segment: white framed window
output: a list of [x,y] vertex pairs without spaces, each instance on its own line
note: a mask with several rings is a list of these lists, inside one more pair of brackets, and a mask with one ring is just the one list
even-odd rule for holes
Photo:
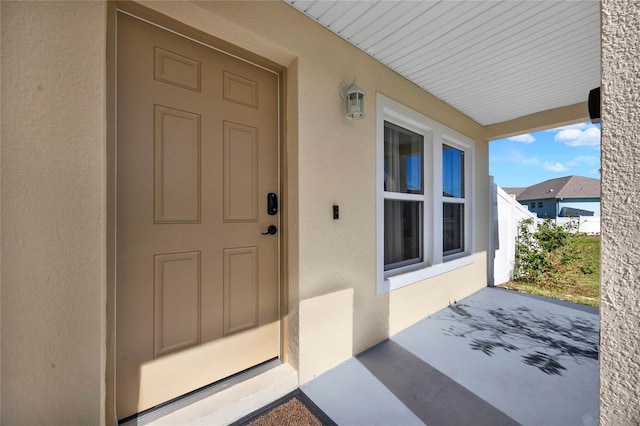
[[425,208],[424,203],[424,168],[425,164],[424,135],[385,121],[384,126],[384,234],[384,270],[406,270],[415,269],[415,265],[423,265],[425,260],[424,251],[424,239],[425,233],[423,217]]
[[442,173],[443,177],[442,184],[443,210],[443,257],[447,257],[465,252],[465,204],[466,199],[465,190],[465,151],[461,149],[442,143]]
[[377,267],[379,293],[402,287],[474,262],[474,215],[473,211],[474,187],[474,142],[452,130],[381,94],[377,94]]

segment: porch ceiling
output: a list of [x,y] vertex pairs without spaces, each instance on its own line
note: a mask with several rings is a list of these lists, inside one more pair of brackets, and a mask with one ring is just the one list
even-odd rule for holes
[[417,1],[413,0],[389,1],[283,0],[292,6],[435,96],[445,101],[483,125],[499,123],[542,111],[585,102],[590,90],[600,85],[600,3],[596,0],[566,1]]

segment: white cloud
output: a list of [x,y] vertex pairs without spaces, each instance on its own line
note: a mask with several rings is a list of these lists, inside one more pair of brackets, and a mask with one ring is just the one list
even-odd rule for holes
[[530,134],[525,134],[521,135],[507,138],[507,140],[515,142],[519,142],[527,144],[535,142],[535,138]]
[[569,128],[561,130],[555,135],[554,140],[565,144],[568,146],[575,147],[586,146],[595,147],[600,145],[600,130],[596,127],[589,127],[583,130],[576,128]]
[[523,152],[517,149],[512,149],[505,153],[503,156],[492,158],[492,161],[499,161],[504,162],[521,165],[535,165],[540,163],[540,160],[538,158],[526,156]]
[[579,156],[577,157],[576,157],[572,160],[566,163],[567,166],[571,167],[580,166],[578,165],[592,166],[599,165],[600,161],[598,157],[594,156]]
[[578,123],[547,130],[545,131],[550,132],[555,132],[565,130],[573,129],[584,130],[590,127],[589,123],[585,122],[581,123]]
[[569,170],[569,168],[559,162],[553,163],[545,162],[543,166],[544,171],[559,172],[565,172]]

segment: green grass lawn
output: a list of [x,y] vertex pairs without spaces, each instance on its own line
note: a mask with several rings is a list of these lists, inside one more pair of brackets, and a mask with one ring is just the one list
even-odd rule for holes
[[558,249],[551,254],[551,267],[543,273],[537,282],[519,280],[506,282],[501,287],[576,303],[599,307],[600,291],[600,236],[577,235],[569,240],[565,246]]

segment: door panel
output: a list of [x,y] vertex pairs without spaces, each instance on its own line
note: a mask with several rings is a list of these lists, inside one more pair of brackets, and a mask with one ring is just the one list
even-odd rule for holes
[[278,191],[278,115],[278,79],[272,73],[123,14],[118,14],[117,120],[118,124],[117,158],[116,387],[118,418],[123,418],[226,377],[279,355],[278,274],[278,235],[261,235],[271,225],[278,225],[278,216],[267,215],[267,193]]
[[255,108],[258,108],[258,82],[244,78],[241,76],[233,74],[228,72],[224,72],[224,84],[223,88],[224,92],[223,96],[225,100],[248,106]]
[[201,80],[200,67],[200,62],[160,48],[156,46],[154,49],[154,78],[159,81],[162,81],[189,89],[200,92],[200,84]]
[[179,223],[200,222],[200,166],[201,162],[200,153],[200,115],[155,105],[154,124],[154,185],[155,223]]
[[200,338],[200,270],[200,252],[158,255],[154,256],[155,265],[154,284],[155,315],[154,324],[155,351],[154,357],[173,352],[199,344]]
[[259,297],[258,288],[258,247],[249,247],[247,248],[225,249],[224,254],[224,335],[226,336],[258,325],[258,303]]
[[229,122],[224,122],[223,140],[224,144],[224,222],[256,222],[258,218],[258,132],[257,128]]

